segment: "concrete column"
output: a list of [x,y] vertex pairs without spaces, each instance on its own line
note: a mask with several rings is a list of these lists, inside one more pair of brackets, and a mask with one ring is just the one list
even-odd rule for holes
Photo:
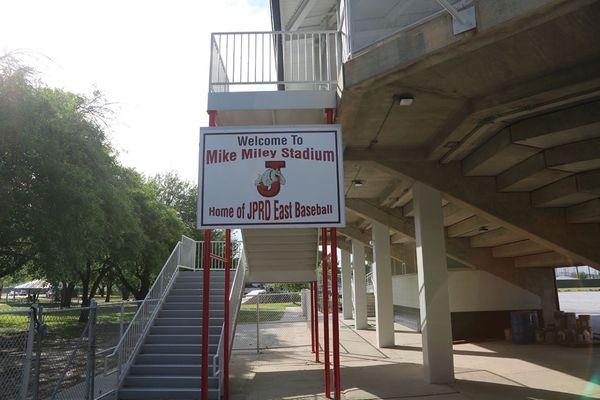
[[373,277],[375,297],[376,319],[377,343],[378,347],[390,347],[394,345],[394,323],[392,281],[389,227],[373,220],[372,230],[373,246]]
[[363,244],[356,240],[352,240],[352,254],[353,282],[355,322],[355,329],[367,329],[368,327],[367,313],[366,290],[365,267],[365,252]]
[[425,380],[430,383],[451,383],[454,379],[452,336],[448,288],[448,276],[445,243],[445,236],[440,192],[419,182],[415,182],[412,189],[415,214],[415,229],[418,283]]
[[351,280],[351,268],[350,253],[346,250],[341,250],[341,269],[342,297],[342,301],[343,319],[352,319],[353,315],[353,306]]

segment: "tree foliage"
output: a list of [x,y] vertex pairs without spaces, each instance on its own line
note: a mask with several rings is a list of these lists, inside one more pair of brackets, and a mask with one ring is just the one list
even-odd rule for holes
[[46,87],[35,81],[30,70],[9,57],[1,57],[0,62],[0,278],[27,269],[45,277],[56,288],[61,288],[60,294],[63,305],[68,307],[75,288],[79,287],[84,307],[107,280],[117,280],[138,299],[145,296],[154,278],[180,236],[192,232],[195,213],[195,189],[172,173],[147,180],[136,171],[121,166],[104,132],[107,113],[106,102],[98,91],[88,97]]

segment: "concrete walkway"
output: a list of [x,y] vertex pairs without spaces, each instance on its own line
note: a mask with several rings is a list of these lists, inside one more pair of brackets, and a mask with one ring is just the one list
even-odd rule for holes
[[[423,381],[421,342],[421,335],[401,325],[396,325],[395,347],[381,350],[375,347],[375,330],[367,330],[356,332],[351,328],[353,321],[345,321],[340,330],[343,398],[355,400],[362,399],[399,399],[446,400],[485,399],[498,400],[527,399],[561,400],[600,399],[600,348],[570,348],[558,346],[533,345],[517,346],[507,342],[495,342],[455,344],[454,351],[456,382],[449,385],[430,385]],[[265,351],[261,353],[237,351],[232,354],[232,399],[240,400],[277,399],[323,399],[323,365],[315,363],[309,347],[302,345],[310,341],[308,325],[299,323],[292,337],[284,331],[279,331],[287,336],[281,339],[288,345],[300,347],[281,348]]]

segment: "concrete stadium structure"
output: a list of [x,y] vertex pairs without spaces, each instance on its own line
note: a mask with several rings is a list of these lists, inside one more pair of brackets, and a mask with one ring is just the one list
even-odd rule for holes
[[[452,339],[498,338],[510,323],[510,310],[537,310],[542,323],[553,323],[558,304],[554,267],[577,265],[600,266],[600,27],[600,1],[585,0],[485,0],[463,1],[271,0],[273,32],[213,33],[208,106],[218,126],[316,124],[326,123],[325,109],[335,109],[335,122],[342,126],[344,153],[344,185],[347,227],[338,229],[341,261],[343,317],[355,321],[355,329],[367,328],[365,260],[372,261],[377,347],[394,347],[394,318],[412,319],[422,332],[425,382],[445,384],[454,380]],[[314,229],[242,230],[248,270],[246,282],[315,282],[319,233]]]

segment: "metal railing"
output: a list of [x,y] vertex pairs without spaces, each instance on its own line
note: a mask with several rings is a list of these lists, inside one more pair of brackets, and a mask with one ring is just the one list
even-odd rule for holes
[[332,90],[336,88],[338,68],[341,60],[341,46],[338,31],[266,31],[264,32],[221,32],[211,34],[211,59],[209,78],[209,92],[229,92],[234,88],[250,90]]
[[370,293],[374,293],[374,289],[373,272],[370,272],[365,275],[366,289],[366,291]]
[[[238,260],[234,277],[231,286],[229,298],[229,325],[230,329],[229,338],[229,356],[231,356],[240,306],[244,291],[245,281],[247,269],[247,262],[244,250],[242,247]],[[219,387],[222,387],[224,364],[230,360],[225,360],[224,353],[224,330],[222,328],[217,350],[216,355],[213,359],[213,376],[219,376]]]
[[136,313],[124,334],[112,353],[107,356],[109,364],[112,358],[116,357],[117,366],[116,385],[114,389],[116,391],[126,376],[133,361],[159,309],[176,277],[179,266],[180,253],[182,244],[178,242],[163,267],[149,291],[140,307]]

